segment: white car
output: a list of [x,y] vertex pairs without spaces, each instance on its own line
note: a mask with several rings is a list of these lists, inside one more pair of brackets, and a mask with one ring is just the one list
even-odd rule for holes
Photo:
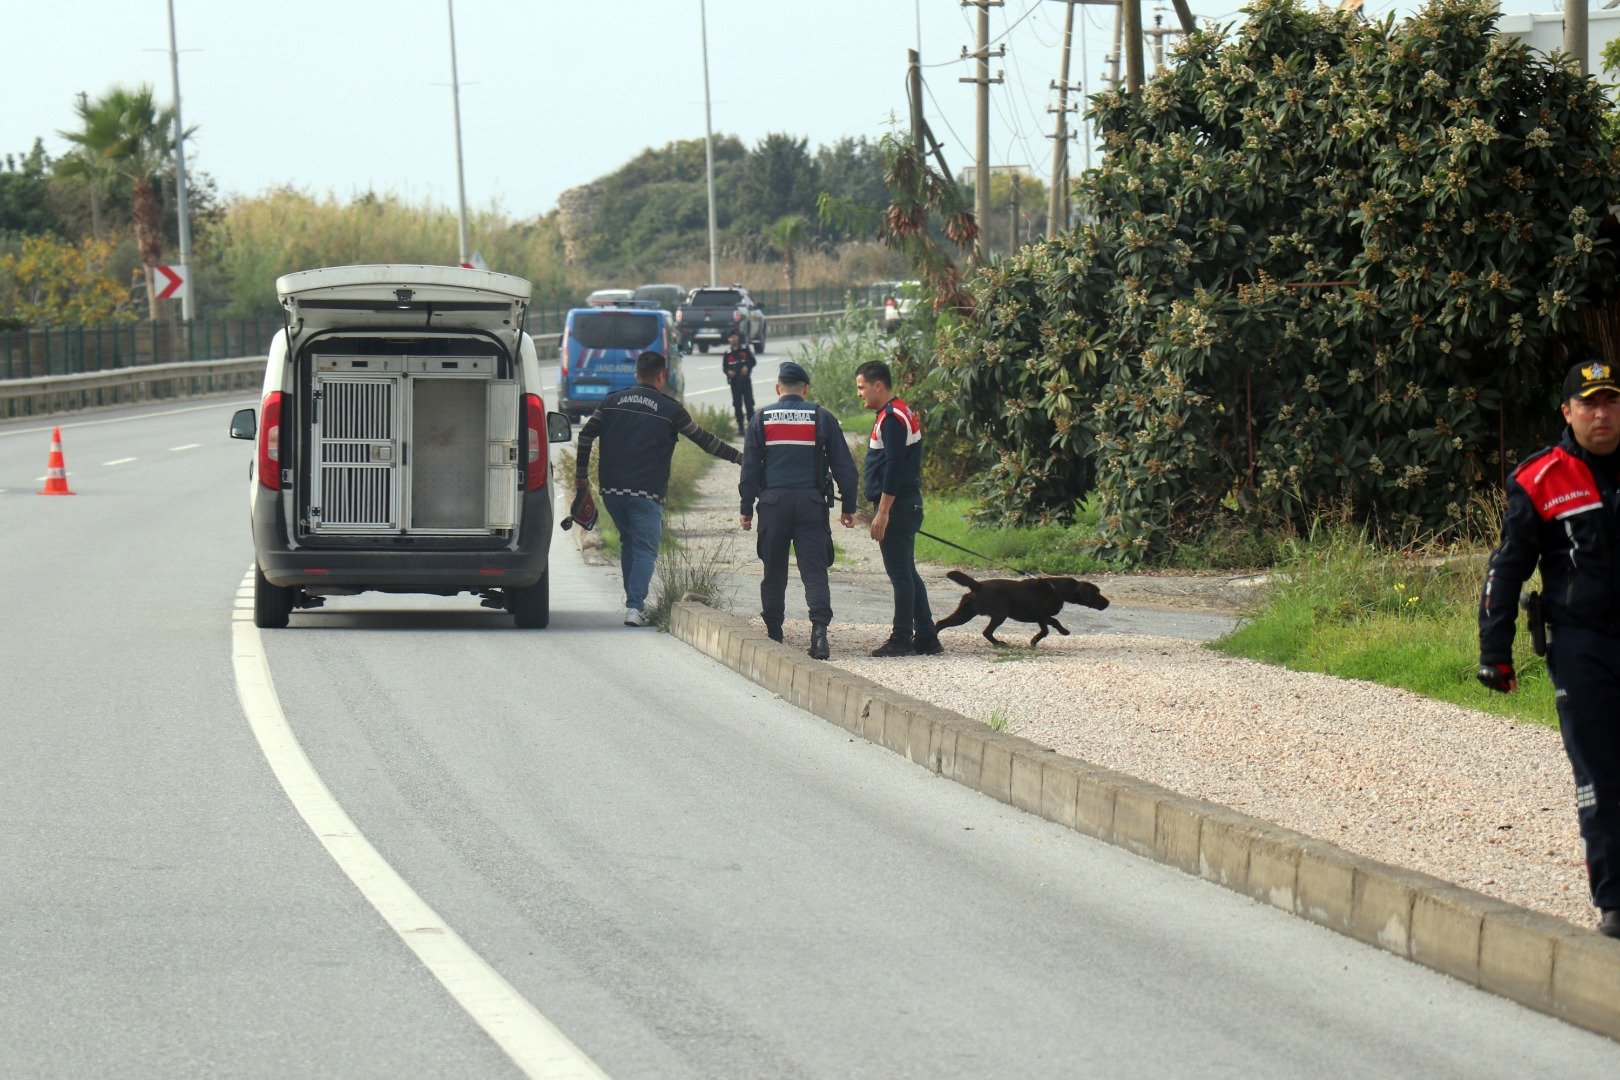
[[259,627],[286,627],[293,609],[322,606],[326,598],[369,591],[480,595],[487,606],[507,609],[520,627],[544,628],[549,620],[548,554],[554,523],[548,442],[568,441],[572,431],[565,415],[546,412],[541,395],[543,377],[533,341],[521,328],[532,288],[525,279],[486,271],[431,265],[375,265],[326,268],[285,275],[275,282],[287,324],[271,341],[260,410],[242,409],[232,417],[230,436],[258,442],[250,476],[250,516],[256,560],[254,614]]
[[635,290],[623,288],[607,288],[593,291],[587,297],[585,302],[587,306],[604,307],[627,302],[635,298]]

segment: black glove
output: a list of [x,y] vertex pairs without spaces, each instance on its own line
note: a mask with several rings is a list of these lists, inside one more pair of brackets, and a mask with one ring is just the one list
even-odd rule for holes
[[1477,672],[1477,677],[1481,684],[1494,691],[1505,693],[1513,692],[1517,685],[1515,668],[1512,663],[1482,663]]

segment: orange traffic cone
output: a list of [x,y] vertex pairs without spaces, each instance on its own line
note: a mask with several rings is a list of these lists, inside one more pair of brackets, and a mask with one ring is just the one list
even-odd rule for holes
[[37,494],[44,495],[71,495],[76,494],[68,488],[64,457],[61,444],[60,426],[53,428],[52,440],[47,465],[47,475],[45,487]]

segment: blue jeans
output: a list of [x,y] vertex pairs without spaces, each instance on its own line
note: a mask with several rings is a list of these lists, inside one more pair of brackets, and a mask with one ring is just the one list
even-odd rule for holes
[[915,568],[914,548],[916,535],[923,521],[923,510],[920,496],[898,498],[892,505],[884,538],[878,542],[885,570],[890,580],[894,596],[894,608],[892,630],[895,641],[912,642],[916,635],[932,635],[935,630],[925,586]]
[[627,608],[644,611],[661,538],[663,510],[662,505],[653,499],[639,496],[603,494],[602,501],[620,535],[621,571],[624,584]]

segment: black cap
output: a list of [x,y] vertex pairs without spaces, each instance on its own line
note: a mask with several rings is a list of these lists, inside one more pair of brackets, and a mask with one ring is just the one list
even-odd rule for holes
[[1604,390],[1620,393],[1620,384],[1616,380],[1615,366],[1607,360],[1589,359],[1576,364],[1567,374],[1563,388],[1563,401],[1576,397],[1585,398]]
[[810,384],[810,377],[806,369],[796,362],[788,361],[780,365],[778,375],[778,381],[783,383]]

